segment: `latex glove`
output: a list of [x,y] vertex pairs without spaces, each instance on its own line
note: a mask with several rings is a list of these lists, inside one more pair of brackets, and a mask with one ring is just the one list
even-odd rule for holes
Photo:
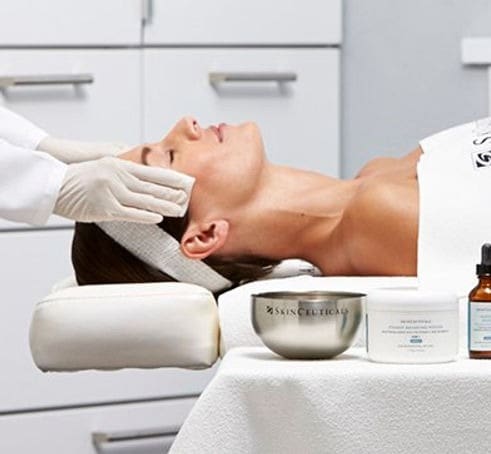
[[54,208],[54,213],[70,219],[82,222],[121,221],[148,223],[161,223],[163,216],[182,217],[186,212],[192,187],[195,181],[193,177],[168,169],[157,167],[149,167],[113,157],[107,157],[98,160],[69,165]]
[[37,150],[42,151],[67,164],[81,162],[98,159],[108,156],[115,156],[130,148],[128,145],[117,143],[93,142],[86,142],[61,139],[48,136],[39,143]]

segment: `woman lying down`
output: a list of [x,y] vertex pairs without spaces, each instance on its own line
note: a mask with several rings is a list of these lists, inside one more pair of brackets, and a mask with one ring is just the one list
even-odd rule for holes
[[[193,118],[187,117],[179,121],[162,141],[128,150],[121,158],[153,166],[166,167],[196,177],[186,216],[179,218],[167,218],[157,226],[167,232],[180,243],[180,251],[186,258],[204,262],[233,285],[262,277],[283,259],[301,258],[317,266],[324,275],[417,275],[419,204],[417,165],[424,150],[424,143],[402,158],[377,158],[364,165],[354,179],[340,179],[317,173],[273,164],[267,161],[259,127],[252,123],[203,127]],[[172,270],[163,270],[141,260],[95,224],[77,223],[71,256],[79,284],[175,281]],[[434,146],[429,138],[428,147]],[[486,127],[481,123],[482,134]]]

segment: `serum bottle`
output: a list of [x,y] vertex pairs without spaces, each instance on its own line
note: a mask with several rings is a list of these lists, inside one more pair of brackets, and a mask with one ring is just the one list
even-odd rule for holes
[[479,280],[478,285],[469,293],[468,316],[468,341],[469,357],[475,359],[491,359],[491,244],[487,243],[482,246],[481,257],[481,263],[477,265],[476,270]]

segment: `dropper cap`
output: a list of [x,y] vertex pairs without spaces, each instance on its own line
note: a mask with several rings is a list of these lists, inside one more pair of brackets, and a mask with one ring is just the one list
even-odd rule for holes
[[479,276],[487,274],[491,274],[491,243],[486,243],[482,245],[481,254],[481,263],[476,266],[476,272]]

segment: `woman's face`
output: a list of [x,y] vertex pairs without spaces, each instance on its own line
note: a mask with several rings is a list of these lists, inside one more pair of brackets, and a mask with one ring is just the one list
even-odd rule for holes
[[207,213],[214,208],[221,212],[239,207],[252,198],[257,186],[266,160],[261,136],[258,127],[253,123],[246,123],[236,126],[227,125],[223,123],[218,126],[201,127],[193,117],[183,117],[160,142],[139,146],[121,155],[122,158],[153,166],[167,167],[192,176],[196,178],[189,208],[191,216]]

